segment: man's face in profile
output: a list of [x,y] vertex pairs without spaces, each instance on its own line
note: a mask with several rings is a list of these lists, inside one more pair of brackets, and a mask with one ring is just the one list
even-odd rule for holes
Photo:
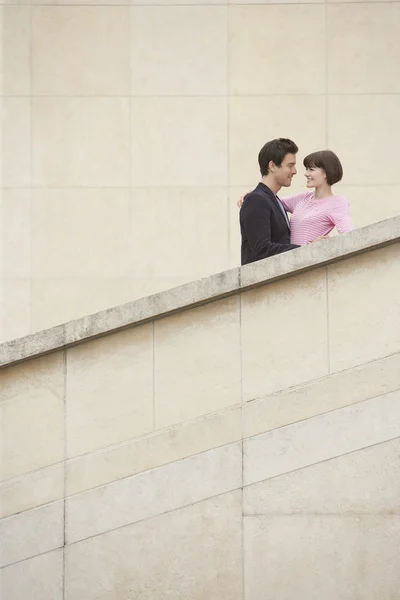
[[296,154],[287,153],[282,162],[281,166],[276,169],[275,174],[276,180],[279,185],[283,187],[289,187],[291,184],[293,176],[297,173],[296,166]]

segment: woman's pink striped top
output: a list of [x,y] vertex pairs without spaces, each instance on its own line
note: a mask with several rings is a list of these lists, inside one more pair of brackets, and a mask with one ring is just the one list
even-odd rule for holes
[[352,231],[353,227],[349,211],[349,205],[347,199],[342,196],[332,196],[321,199],[314,199],[314,192],[311,191],[284,198],[280,198],[283,205],[288,212],[293,213],[290,221],[291,235],[291,243],[299,245],[304,245],[320,236],[327,235],[336,227],[339,233]]

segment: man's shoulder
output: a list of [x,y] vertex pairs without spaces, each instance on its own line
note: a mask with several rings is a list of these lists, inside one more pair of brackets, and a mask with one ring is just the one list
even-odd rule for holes
[[244,196],[244,200],[240,210],[240,215],[244,218],[262,214],[260,213],[270,212],[271,208],[271,202],[267,194],[260,190],[256,188]]
[[266,187],[267,186],[261,186],[259,183],[252,191],[247,194],[246,194],[245,198],[246,202],[249,199],[255,202],[266,201],[267,201],[273,196],[273,192]]

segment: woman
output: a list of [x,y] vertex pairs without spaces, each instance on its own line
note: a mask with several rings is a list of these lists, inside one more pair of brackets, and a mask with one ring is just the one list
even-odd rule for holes
[[[332,186],[343,178],[343,170],[339,158],[331,151],[325,150],[309,154],[303,161],[306,170],[305,174],[307,188],[314,188],[314,191],[309,191],[280,199],[286,210],[293,214],[290,221],[291,237],[291,244],[305,245],[316,240],[325,238],[336,227],[339,233],[351,232],[353,227],[349,211],[349,205],[347,199],[343,196],[337,195],[332,192]],[[244,200],[242,197],[237,205],[241,206]]]

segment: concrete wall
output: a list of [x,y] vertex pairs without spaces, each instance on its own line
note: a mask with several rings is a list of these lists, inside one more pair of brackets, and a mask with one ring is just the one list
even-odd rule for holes
[[[1,487],[2,597],[8,600],[161,600],[168,598],[187,600],[370,600],[398,598],[400,565],[400,309],[398,292],[400,244],[396,243],[274,282],[85,343],[7,367],[0,371],[3,447]],[[291,259],[288,254],[242,270],[244,280],[261,267],[271,271],[278,262]],[[289,253],[294,257],[322,249],[322,245]],[[19,343],[27,358],[33,338]]]
[[[2,148],[0,236],[1,240],[0,339],[7,340],[238,265],[239,243],[236,199],[259,179],[255,157],[265,140],[279,135],[293,137],[300,146],[300,160],[308,152],[329,146],[344,160],[345,177],[341,190],[349,197],[356,227],[397,215],[400,181],[397,156],[400,131],[400,83],[398,78],[400,2],[227,2],[215,0],[180,2],[141,0],[0,0]],[[293,191],[303,189],[301,168]]]

